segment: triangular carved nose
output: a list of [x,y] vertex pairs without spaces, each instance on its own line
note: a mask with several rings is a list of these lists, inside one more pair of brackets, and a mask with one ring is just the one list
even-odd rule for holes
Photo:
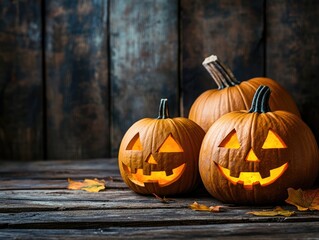
[[260,161],[254,152],[252,148],[251,148],[248,154],[247,153],[246,161],[254,162],[258,162]]
[[150,154],[150,155],[146,161],[147,163],[152,164],[157,164],[157,162],[154,158],[152,154]]

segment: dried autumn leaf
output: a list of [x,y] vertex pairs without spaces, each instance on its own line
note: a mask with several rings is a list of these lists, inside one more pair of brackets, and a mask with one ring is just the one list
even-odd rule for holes
[[192,210],[199,211],[217,212],[225,211],[225,208],[222,206],[211,206],[209,207],[203,204],[200,204],[196,202],[195,202],[188,207],[192,209]]
[[280,215],[281,216],[289,217],[295,214],[295,212],[293,211],[285,210],[282,208],[278,206],[276,208],[270,211],[266,210],[261,211],[257,211],[247,212],[247,214],[252,214],[256,216],[266,216],[264,217],[276,216]]
[[301,189],[296,190],[292,188],[288,188],[288,197],[285,201],[290,204],[296,206],[299,211],[314,210],[319,210],[319,189],[311,190],[306,190],[304,191]]
[[211,206],[209,208],[211,213],[212,212],[220,212],[225,211],[225,208],[222,206]]
[[176,201],[175,200],[167,198],[164,196],[163,198],[154,193],[153,194],[155,197],[157,199],[163,203],[168,203]]
[[196,202],[195,202],[189,206],[192,210],[199,211],[210,211],[208,206],[204,205],[205,204],[200,204]]
[[69,185],[68,184],[68,189],[75,190],[84,190],[90,192],[98,192],[105,189],[105,181],[103,180],[99,180],[95,178],[96,179],[86,179],[82,182],[79,182],[68,179]]

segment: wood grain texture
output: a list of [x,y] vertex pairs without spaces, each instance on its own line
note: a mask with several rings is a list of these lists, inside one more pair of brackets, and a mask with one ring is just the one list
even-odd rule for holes
[[4,0],[0,2],[0,159],[15,159],[20,160],[43,159],[43,116],[42,105],[43,101],[42,68],[42,35],[41,6],[42,4],[40,0],[24,1],[16,1]]
[[46,1],[45,15],[46,29],[46,66],[47,123],[47,159],[76,159],[104,157],[109,156],[109,111],[108,47],[108,28],[107,24],[108,12],[108,1],[85,1]]
[[[176,209],[188,209],[188,206],[194,202],[200,200],[200,203],[204,204],[213,205],[222,204],[218,201],[210,198],[208,194],[203,195],[197,194],[190,195],[186,197],[182,196],[171,198],[170,204],[164,204],[153,196],[143,196],[135,193],[128,189],[117,187],[109,188],[109,185],[113,183],[107,180],[106,185],[107,185],[106,190],[96,193],[89,193],[84,191],[66,190],[67,186],[66,184],[61,184],[65,189],[57,188],[56,190],[52,184],[51,186],[51,190],[29,190],[8,190],[0,191],[0,199],[3,200],[3,205],[0,206],[0,212],[4,213],[17,212],[44,211],[54,211],[58,208],[60,210],[94,210],[99,209],[103,210],[126,209]],[[239,208],[231,208],[235,211],[243,211]]]
[[202,65],[204,58],[213,54],[218,56],[220,60],[229,66],[233,71],[238,80],[246,80],[256,76],[263,76],[263,57],[264,41],[263,0],[252,1],[246,0],[240,0],[236,1],[228,0],[219,0],[215,1],[205,0],[201,1],[191,0],[181,0],[181,62],[181,76],[183,103],[183,114],[187,117],[191,105],[198,96],[205,90],[217,87]]
[[119,169],[117,165],[118,159],[114,158],[110,158],[106,159],[86,159],[76,161],[75,165],[73,160],[59,160],[58,162],[54,160],[43,161],[43,160],[23,162],[18,164],[18,167],[16,161],[0,161],[0,179],[3,177],[2,173],[11,172],[17,172],[15,173],[24,172],[28,173],[33,172],[43,172],[52,171],[52,165],[55,165],[54,170],[61,171],[68,169],[74,171],[97,171],[99,172],[107,170],[110,171],[115,171]]
[[319,0],[239,0],[235,1],[229,0],[83,0],[79,1],[1,0],[0,5],[0,159],[30,160],[35,159],[79,159],[117,156],[119,144],[126,130],[136,121],[145,117],[156,117],[160,98],[168,98],[171,116],[188,116],[189,109],[194,100],[205,90],[217,87],[202,65],[204,58],[212,54],[218,55],[223,62],[230,66],[239,80],[265,75],[278,81],[290,92],[297,101],[303,118],[313,131],[319,142],[319,128],[317,68],[319,61],[319,31],[317,20],[319,13]]
[[117,226],[120,227],[146,227],[165,226],[188,225],[216,224],[239,223],[244,223],[248,224],[258,223],[277,222],[281,221],[290,222],[307,221],[318,222],[319,218],[318,214],[301,216],[302,215],[289,218],[285,217],[260,217],[246,214],[247,211],[251,211],[251,209],[246,209],[227,211],[222,214],[213,214],[209,212],[197,212],[187,208],[177,209],[166,208],[156,209],[129,209],[95,210],[90,210],[70,211],[72,210],[43,212],[39,211],[10,213],[0,213],[0,228],[14,228],[55,229],[80,228],[100,228]]
[[[25,162],[20,166],[15,162],[0,162],[0,203],[0,239],[43,239],[43,235],[47,239],[77,239],[81,238],[90,239],[188,239],[192,238],[201,239],[228,238],[235,239],[245,238],[249,239],[300,238],[315,238],[319,233],[319,212],[297,212],[294,206],[282,205],[284,209],[296,211],[296,215],[289,217],[276,216],[272,217],[259,217],[247,214],[247,212],[273,209],[274,206],[247,206],[225,205],[214,199],[205,192],[199,191],[186,195],[174,197],[170,203],[163,203],[153,196],[145,196],[139,195],[124,187],[122,181],[114,182],[108,179],[105,191],[95,193],[73,190],[67,190],[67,180],[63,181],[54,177],[56,172],[61,172],[64,168],[71,178],[79,178],[91,174],[94,170],[97,175],[104,173],[113,175],[119,179],[116,159],[87,160],[77,161],[72,160]],[[192,211],[188,206],[195,201],[209,206],[221,205],[225,206],[226,211],[217,213]],[[4,174],[13,174],[13,179],[5,180]],[[14,178],[21,173],[26,174],[22,180]],[[39,179],[32,178],[37,171]],[[78,175],[77,170],[83,174]]]
[[43,239],[44,234],[46,239],[79,239],[83,238],[88,239],[169,239],[212,239],[216,238],[221,239],[234,239],[232,240],[244,239],[316,239],[318,236],[319,223],[315,222],[310,224],[306,222],[304,223],[296,223],[275,222],[271,223],[256,223],[252,224],[238,223],[229,223],[221,225],[205,224],[198,226],[183,226],[145,227],[112,227],[93,229],[4,229],[0,230],[0,236],[4,239],[10,239],[14,237],[18,239]]
[[319,29],[318,25],[319,7],[319,2],[315,0],[304,1],[292,0],[269,0],[266,5],[267,7],[267,57],[266,62],[267,76],[276,80],[282,84],[294,97],[300,109],[301,115],[304,120],[311,128],[315,134],[317,141],[319,140],[319,114],[317,110],[319,109],[318,73],[319,57]]
[[[117,164],[117,159],[91,159],[88,161],[85,160],[81,161],[77,161],[75,165],[73,160],[61,160],[57,163],[56,161],[36,161],[20,163],[18,166],[16,162],[0,162],[0,180],[7,181],[20,179],[18,180],[39,180],[43,179],[58,180],[70,178],[72,175],[75,179],[94,178],[105,178],[105,180],[110,179],[117,181],[120,179],[119,174],[119,170]],[[52,165],[55,165],[54,170],[52,169]]]
[[158,114],[158,107],[161,98],[168,98],[170,112],[170,116],[178,116],[179,100],[178,69],[178,35],[177,26],[178,10],[177,1],[165,0],[160,0],[156,1],[148,0],[141,1],[137,0],[128,1],[124,0],[110,0],[110,22],[111,76],[111,109],[112,113],[111,130],[112,156],[117,156],[119,145],[122,138],[127,129],[135,122],[140,119],[147,117],[156,118]]

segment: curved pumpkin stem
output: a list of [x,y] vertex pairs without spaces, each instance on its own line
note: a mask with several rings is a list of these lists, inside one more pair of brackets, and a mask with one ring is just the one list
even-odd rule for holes
[[271,91],[269,87],[261,85],[262,86],[259,86],[255,93],[253,98],[251,107],[249,111],[249,113],[257,112],[258,113],[265,113],[271,111],[269,105],[269,100]]
[[218,89],[221,89],[233,86],[240,84],[240,81],[237,80],[229,68],[227,67],[218,60],[217,56],[213,55],[210,55],[212,56],[206,58],[202,64],[206,69],[212,77],[216,83],[218,87]]
[[159,114],[157,118],[158,119],[164,119],[169,118],[168,103],[167,99],[161,99],[159,109]]

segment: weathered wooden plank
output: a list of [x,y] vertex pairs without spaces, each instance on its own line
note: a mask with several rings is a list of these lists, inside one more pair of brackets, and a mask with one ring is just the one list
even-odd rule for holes
[[83,171],[73,170],[64,169],[66,170],[49,171],[45,171],[23,172],[9,172],[1,173],[0,179],[2,180],[19,179],[41,179],[45,180],[50,179],[66,179],[70,178],[74,179],[79,180],[86,178],[109,178],[118,179],[119,173],[120,172],[109,171],[105,171],[87,170]]
[[111,59],[111,94],[112,98],[111,105],[112,112],[111,129],[112,156],[116,156],[121,139],[126,131],[133,123],[142,118],[149,117],[156,118],[158,113],[158,106],[161,98],[168,98],[171,116],[177,116],[178,112],[179,104],[178,67],[178,32],[177,15],[178,17],[177,1],[165,0],[157,0],[159,1],[147,0],[142,1],[138,0],[127,1],[125,0],[110,0],[110,37]]
[[212,54],[216,55],[226,64],[232,69],[238,80],[246,80],[252,77],[263,75],[264,28],[263,13],[263,0],[254,1],[244,0],[235,1],[229,0],[217,0],[213,1],[207,0],[198,1],[194,0],[181,0],[181,67],[181,78],[183,97],[183,114],[188,117],[189,108],[197,97],[205,90],[217,87],[202,65],[204,58]]
[[110,179],[110,177],[115,181],[121,181],[119,170],[117,164],[117,159],[94,159],[90,160],[83,160],[79,161],[69,160],[45,161],[21,162],[23,163],[13,162],[0,162],[0,179],[3,181],[22,179],[29,180],[44,179],[42,180],[62,179],[66,179],[70,178],[74,179],[93,178],[97,178]]
[[[12,180],[12,176],[11,179],[7,180],[0,180],[0,190],[37,190],[42,189],[40,190],[59,189],[66,189],[68,182],[66,178],[62,180],[50,179],[18,179]],[[108,176],[104,174],[101,179],[105,180],[107,185],[108,190],[109,189],[114,189],[121,188],[119,189],[127,188],[126,184],[123,182],[121,178],[116,176],[112,176],[108,177]],[[72,178],[74,177],[70,178],[75,181],[82,181],[85,179],[81,178]]]
[[[55,201],[116,201],[137,201],[155,203],[161,202],[152,195],[143,195],[137,194],[130,190],[126,189],[110,189],[106,188],[106,190],[95,193],[90,193],[85,191],[73,190],[67,190],[65,185],[65,190],[58,189],[52,190],[39,190],[33,189],[32,191],[24,190],[4,190],[0,191],[0,198],[9,202],[11,200],[21,200],[44,201],[48,201],[48,199]],[[206,192],[199,190],[198,192],[194,192],[186,195],[176,196],[172,199],[173,201],[168,204],[163,204],[164,207],[169,205],[174,206],[188,206],[189,203],[193,203],[195,201],[205,201],[210,204],[220,205],[221,203],[215,199],[211,197]],[[149,208],[147,205],[145,208]]]
[[73,161],[75,160],[63,160],[41,161],[20,162],[14,161],[0,161],[0,173],[9,172],[27,172],[42,171],[46,171],[67,170],[65,169],[72,170],[89,170],[104,171],[108,170],[110,171],[114,171],[118,170],[117,161],[119,161],[115,158],[109,158],[105,159],[92,159]]
[[79,239],[83,238],[88,239],[170,239],[212,239],[216,238],[221,239],[317,239],[319,232],[319,222],[309,223],[286,223],[242,223],[234,224],[212,225],[207,224],[198,226],[176,226],[154,227],[115,227],[91,229],[20,229],[0,229],[0,237],[4,239],[10,239],[14,238],[19,239],[43,239],[43,235],[47,239]]
[[103,157],[109,156],[109,107],[108,52],[108,28],[107,24],[108,12],[108,1],[67,1],[60,0],[56,1],[46,1],[45,7],[46,37],[46,44],[45,48],[46,62],[47,126],[47,158],[52,159],[77,159]]
[[107,181],[106,184],[106,190],[96,193],[89,193],[84,191],[66,190],[67,186],[65,186],[64,190],[59,189],[51,190],[10,190],[0,191],[0,198],[2,203],[0,206],[0,212],[28,212],[65,210],[114,209],[139,209],[182,208],[186,208],[195,201],[198,201],[203,204],[212,205],[222,205],[219,201],[215,200],[206,193],[193,193],[186,196],[177,196],[170,198],[169,203],[165,204],[153,196],[142,196],[131,191],[124,187],[111,188],[113,182]]
[[[47,189],[66,189],[67,184],[67,180],[66,179],[62,180],[47,180],[49,179],[43,180],[39,179],[41,180],[24,179],[20,180],[21,179],[11,179],[7,180],[0,180],[0,190],[12,191],[13,190],[27,190],[42,189],[40,190]],[[1,196],[0,199],[2,198]]]
[[267,76],[275,79],[288,89],[296,100],[300,109],[301,115],[304,120],[311,128],[315,134],[318,141],[319,139],[319,114],[317,110],[319,107],[319,92],[317,88],[319,75],[318,71],[319,57],[319,28],[318,24],[319,6],[319,2],[315,0],[304,1],[290,0],[271,0],[266,1],[267,11],[267,47],[266,62]]
[[[39,181],[34,181],[36,187],[25,190],[6,189],[0,190],[0,238],[7,238],[7,237],[36,239],[44,236],[48,239],[57,238],[64,233],[63,239],[77,239],[80,235],[87,239],[97,236],[111,238],[117,236],[122,239],[131,237],[137,239],[162,237],[173,238],[183,238],[197,236],[205,238],[218,237],[235,237],[233,238],[252,236],[259,238],[265,237],[304,236],[312,237],[318,234],[319,212],[297,212],[295,216],[289,217],[255,217],[246,213],[253,210],[271,209],[275,206],[263,206],[257,207],[228,205],[225,212],[216,213],[202,212],[195,212],[187,207],[195,201],[208,205],[222,205],[220,202],[210,197],[206,192],[200,191],[188,195],[177,197],[171,197],[175,200],[168,204],[164,204],[154,197],[138,195],[126,188],[117,187],[97,193],[91,193],[64,189],[67,185],[67,181],[53,181],[48,178],[44,178],[49,189],[37,189],[36,186],[46,186]],[[54,163],[63,163],[75,171],[89,172],[98,170],[89,165],[90,161],[77,161],[73,164],[69,161],[53,161],[42,165],[48,173],[52,171],[63,171],[62,165]],[[111,162],[116,166],[116,160],[114,159],[106,164],[101,164],[101,160],[92,160],[103,170]],[[41,170],[40,162],[24,163],[23,167],[32,166]],[[27,174],[25,180],[14,180],[17,189],[21,182],[29,182]],[[294,206],[283,205],[284,209],[295,210]],[[29,179],[33,176],[32,170],[28,168]],[[111,179],[107,179],[107,184],[113,184]],[[56,184],[61,182],[61,186]],[[17,170],[12,167],[11,170]]]
[[43,99],[42,66],[42,30],[41,13],[42,1],[38,0],[26,1],[16,1],[4,0],[0,2],[0,159],[13,159],[20,160],[43,159],[43,113],[42,109]]
[[186,225],[217,224],[232,223],[285,222],[319,222],[319,217],[318,213],[310,214],[301,213],[295,216],[289,218],[280,216],[272,217],[260,217],[246,214],[246,210],[236,209],[219,214],[215,214],[208,212],[196,212],[190,209],[182,208],[175,209],[169,208],[162,208],[160,209],[120,209],[98,210],[64,211],[21,212],[15,213],[0,213],[0,228],[53,228],[57,229],[66,228],[99,228],[116,226],[129,227],[138,226],[140,227]]
[[[48,198],[52,198],[52,200],[93,200],[91,201],[107,199],[106,196],[110,196],[112,200],[116,201],[123,199],[134,199],[138,201],[141,200],[153,200],[156,198],[151,195],[144,195],[138,194],[132,191],[127,188],[125,189],[120,186],[119,189],[108,189],[106,186],[106,189],[97,193],[92,193],[84,191],[74,190],[67,190],[67,180],[61,185],[64,186],[64,190],[59,188],[53,189],[34,189],[31,191],[27,190],[0,190],[0,198],[8,200],[12,199],[17,200],[21,199],[22,200],[29,199],[42,201],[43,200],[47,200]],[[187,199],[190,201],[198,199],[206,200],[215,201],[208,193],[201,188],[191,193],[177,196],[173,197],[182,201]],[[106,180],[106,185],[111,184],[112,180]],[[173,201],[173,203],[177,201]]]

